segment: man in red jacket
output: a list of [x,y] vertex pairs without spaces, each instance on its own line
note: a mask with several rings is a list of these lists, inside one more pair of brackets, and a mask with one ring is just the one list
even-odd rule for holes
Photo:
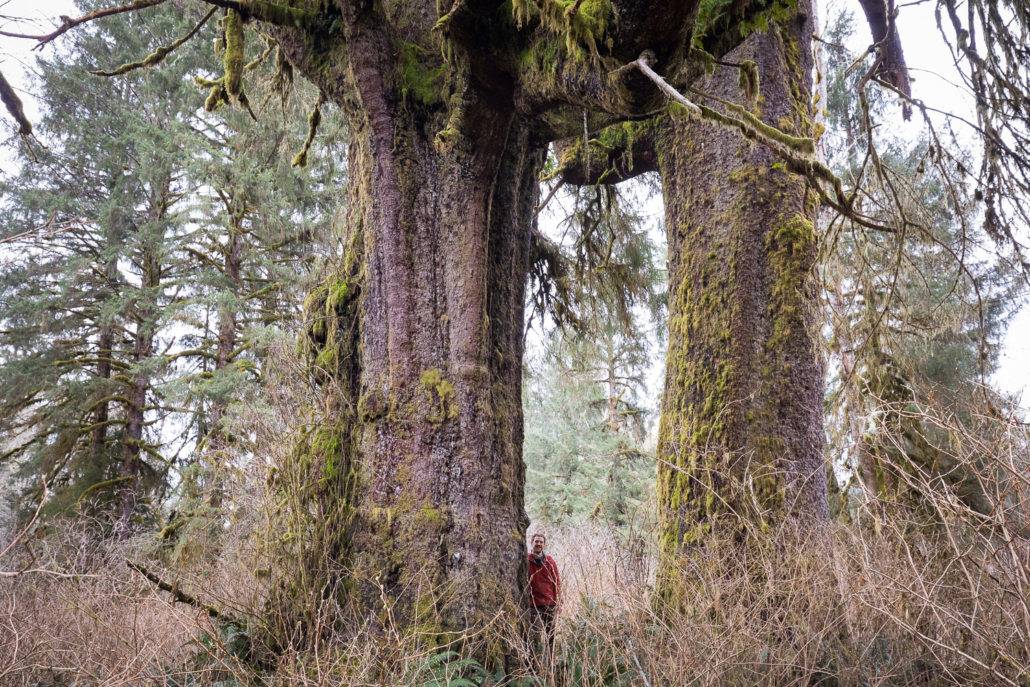
[[556,610],[560,600],[560,579],[557,566],[554,559],[544,553],[546,538],[543,534],[537,533],[531,537],[532,551],[528,554],[531,597],[531,618],[535,632],[544,631],[549,658],[553,653]]

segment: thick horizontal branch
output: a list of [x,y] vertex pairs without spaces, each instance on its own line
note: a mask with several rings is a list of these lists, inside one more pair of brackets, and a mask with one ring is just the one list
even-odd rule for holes
[[12,87],[0,71],[0,98],[8,112],[18,125],[18,134],[26,136],[32,133],[32,125],[25,115],[23,109],[22,103]]
[[657,171],[657,158],[654,145],[654,121],[648,120],[643,122],[627,122],[611,126],[599,132],[588,140],[588,146],[584,146],[583,138],[564,139],[555,143],[555,150],[559,165],[559,176],[563,182],[572,185],[616,184],[649,172]]

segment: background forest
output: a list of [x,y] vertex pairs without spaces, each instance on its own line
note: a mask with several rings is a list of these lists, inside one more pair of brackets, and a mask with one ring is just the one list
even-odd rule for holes
[[[932,112],[896,78],[889,32],[868,49],[864,7],[772,3],[736,14],[727,2],[700,2],[682,69],[645,118],[595,101],[591,86],[535,121],[523,111],[502,140],[487,214],[527,230],[518,241],[444,231],[457,207],[474,208],[480,196],[450,196],[449,180],[476,176],[483,147],[492,110],[467,94],[477,87],[460,48],[470,0],[436,8],[429,51],[397,11],[393,26],[392,149],[378,147],[374,99],[361,84],[364,62],[352,54],[342,76],[320,80],[303,50],[361,38],[362,9],[337,11],[332,3],[144,2],[107,15],[108,0],[77,0],[54,47],[40,52],[23,89],[3,82],[6,111],[0,208],[0,685],[826,685],[1030,685],[1030,438],[1020,402],[991,385],[1007,330],[1026,296],[1027,104],[1026,8],[939,1],[965,90],[979,97],[972,111]],[[509,33],[530,32],[519,72],[555,79],[543,101],[614,59],[629,10],[606,14],[602,2],[504,3]],[[556,654],[548,657],[503,589],[507,577],[461,577],[461,563],[522,571],[525,530],[545,532],[564,579]],[[426,301],[410,296],[412,331],[489,331],[478,368],[456,333],[398,348],[393,276],[409,268]],[[408,258],[392,262],[383,160],[392,154],[423,176],[401,190]],[[480,501],[454,494],[472,455],[483,466]],[[490,284],[481,312],[459,277]],[[36,32],[4,15],[3,42]],[[705,232],[731,215],[743,234]],[[478,247],[490,257],[486,268],[463,262]],[[525,247],[525,290],[517,281],[518,244]],[[753,308],[750,331],[733,328]]]

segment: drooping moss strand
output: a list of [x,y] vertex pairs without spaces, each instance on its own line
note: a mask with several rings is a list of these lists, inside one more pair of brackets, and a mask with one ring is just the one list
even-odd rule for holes
[[738,84],[744,94],[749,107],[754,108],[757,103],[759,92],[759,74],[755,61],[748,60],[741,63],[739,67],[739,73]]
[[292,167],[306,167],[307,163],[307,157],[317,131],[321,118],[321,108],[326,101],[327,97],[324,91],[320,90],[318,99],[314,108],[308,118],[308,133],[302,149],[294,158],[292,162]]
[[225,24],[226,46],[223,58],[223,65],[224,75],[222,83],[231,102],[237,103],[241,92],[242,74],[244,63],[245,37],[242,18],[238,12],[230,9],[225,18]]

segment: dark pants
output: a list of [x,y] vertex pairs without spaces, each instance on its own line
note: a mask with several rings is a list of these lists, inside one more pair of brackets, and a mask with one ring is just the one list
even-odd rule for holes
[[534,634],[539,635],[542,631],[544,635],[543,640],[547,653],[548,661],[553,655],[555,631],[556,606],[531,606],[530,611],[530,617]]

